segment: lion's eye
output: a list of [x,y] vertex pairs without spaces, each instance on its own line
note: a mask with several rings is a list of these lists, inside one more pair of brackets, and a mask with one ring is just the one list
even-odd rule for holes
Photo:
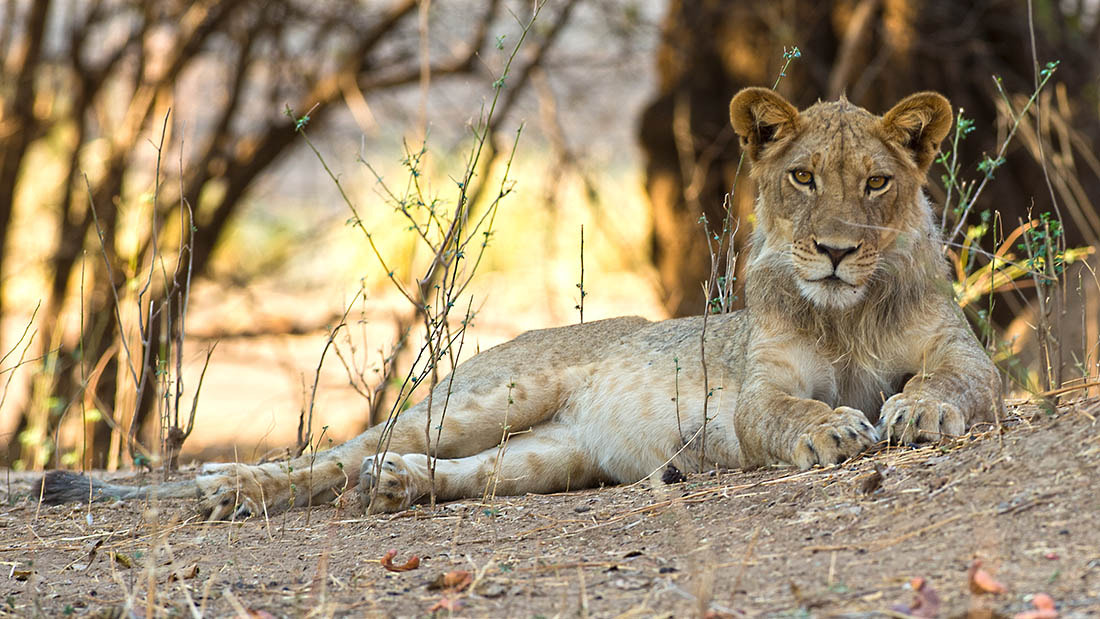
[[877,191],[886,187],[889,181],[889,177],[878,175],[869,177],[866,183],[866,186],[869,191]]
[[813,186],[814,180],[814,176],[810,171],[799,169],[791,172],[792,179],[798,184],[806,186]]

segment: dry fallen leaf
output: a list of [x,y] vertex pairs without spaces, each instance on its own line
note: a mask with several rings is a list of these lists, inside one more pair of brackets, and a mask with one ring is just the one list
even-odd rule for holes
[[83,571],[88,569],[95,561],[98,550],[107,538],[105,535],[86,545],[85,550],[86,555],[83,562],[79,562],[75,561],[66,567],[75,571]]
[[1015,619],[1056,619],[1058,615],[1053,598],[1049,595],[1044,593],[1039,593],[1032,597],[1032,604],[1035,606],[1036,610],[1019,613],[1015,615]]
[[428,585],[428,590],[443,590],[455,592],[459,592],[465,590],[472,582],[472,576],[469,571],[461,570],[454,570],[441,575]]
[[199,567],[197,563],[193,563],[184,567],[176,569],[171,569],[167,577],[167,581],[191,579],[197,576],[199,572]]
[[459,610],[462,606],[462,600],[455,598],[447,598],[445,597],[438,601],[431,607],[427,611],[431,613],[442,610],[452,612]]
[[407,560],[405,564],[401,565],[394,565],[393,560],[397,554],[397,550],[391,549],[385,553],[385,554],[380,560],[381,565],[387,570],[393,572],[401,572],[410,571],[418,568],[420,564],[420,560],[418,556],[413,556]]
[[154,576],[157,582],[169,582],[194,578],[199,574],[199,567],[197,563],[193,563],[186,565],[172,564],[170,563],[156,568]]
[[883,480],[882,474],[877,469],[864,479],[861,488],[862,494],[871,494],[881,487]]
[[981,568],[982,563],[980,559],[975,559],[969,568],[968,577],[970,589],[974,594],[995,593],[1003,593],[1007,590],[1004,585],[997,581],[986,571]]
[[27,581],[34,573],[34,571],[30,569],[13,569],[11,572],[11,577],[18,581]]
[[923,619],[930,619],[938,616],[941,602],[938,594],[924,578],[916,577],[910,580],[909,584],[915,595],[913,601],[908,605],[901,604],[895,605],[892,609],[904,614]]
[[1055,610],[1055,604],[1053,598],[1049,595],[1045,593],[1039,593],[1034,596],[1032,600],[1033,605],[1039,610]]

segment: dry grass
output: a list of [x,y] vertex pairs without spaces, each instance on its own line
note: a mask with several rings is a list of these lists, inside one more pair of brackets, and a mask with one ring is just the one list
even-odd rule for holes
[[[38,509],[21,479],[15,483],[0,512],[0,552],[6,568],[0,583],[6,613],[56,615],[66,610],[223,616],[244,610],[290,616],[408,615],[449,608],[464,616],[586,615],[791,616],[880,616],[913,599],[906,582],[921,576],[940,594],[945,616],[982,608],[1009,615],[1030,608],[1030,595],[1043,591],[1052,594],[1065,618],[1100,613],[1100,534],[1085,515],[1100,511],[1091,473],[1100,465],[1100,400],[1081,400],[1048,414],[1029,404],[1012,407],[1001,436],[989,426],[953,442],[914,449],[886,449],[836,467],[799,472],[783,469],[696,475],[679,484],[648,483],[542,496],[498,497],[490,503],[471,500],[384,516],[361,517],[340,505],[293,511],[285,518],[231,524],[200,524],[187,503],[66,506]],[[967,587],[967,568],[976,557],[1009,590],[1002,594],[973,594]],[[388,572],[379,562],[389,548],[396,549],[395,565],[419,556],[419,568],[406,572]]]

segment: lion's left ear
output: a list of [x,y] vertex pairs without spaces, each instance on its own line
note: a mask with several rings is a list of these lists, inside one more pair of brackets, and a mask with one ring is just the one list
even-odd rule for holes
[[897,104],[882,117],[881,125],[887,139],[913,154],[914,160],[922,172],[927,170],[939,149],[941,142],[950,132],[953,115],[950,103],[944,96],[934,92],[920,92],[907,97]]

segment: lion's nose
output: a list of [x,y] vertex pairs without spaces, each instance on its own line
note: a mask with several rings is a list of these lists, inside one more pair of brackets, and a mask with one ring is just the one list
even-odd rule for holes
[[860,245],[855,245],[843,247],[838,247],[822,244],[814,240],[814,248],[820,253],[828,256],[835,270],[846,256],[857,251]]

